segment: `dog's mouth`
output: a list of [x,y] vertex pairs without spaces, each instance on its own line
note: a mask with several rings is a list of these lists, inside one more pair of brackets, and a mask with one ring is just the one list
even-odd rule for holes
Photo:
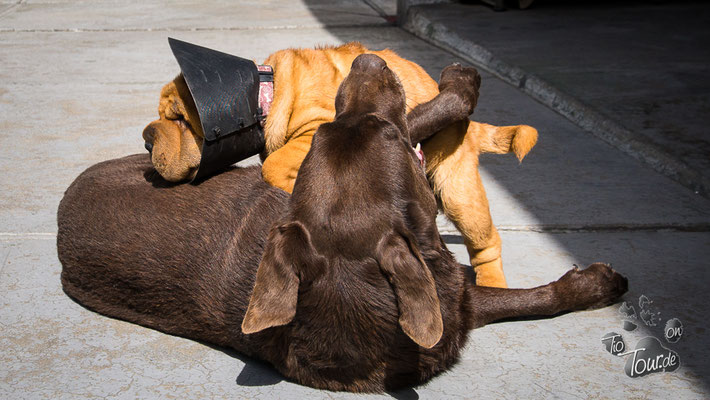
[[425,170],[425,157],[423,152],[421,148],[421,143],[417,143],[417,144],[413,149],[419,161],[420,167]]

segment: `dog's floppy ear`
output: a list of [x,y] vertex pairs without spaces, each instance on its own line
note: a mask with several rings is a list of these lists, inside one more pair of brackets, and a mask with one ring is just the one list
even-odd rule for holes
[[246,334],[255,333],[270,327],[288,324],[295,317],[300,277],[300,268],[307,252],[312,251],[310,236],[304,226],[298,222],[290,222],[274,227],[270,232],[263,257],[257,271],[255,284],[242,325],[242,331]]
[[437,344],[443,333],[443,325],[440,308],[440,304],[432,274],[423,260],[412,238],[393,232],[380,240],[377,251],[378,261],[381,269],[393,287],[398,302],[399,312],[399,322],[404,332],[415,342],[424,348],[430,348]]

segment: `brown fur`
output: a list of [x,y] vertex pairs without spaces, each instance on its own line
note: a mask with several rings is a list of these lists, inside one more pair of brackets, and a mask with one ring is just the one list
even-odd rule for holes
[[[492,222],[487,199],[478,172],[478,157],[480,153],[515,153],[520,161],[536,143],[538,131],[527,125],[499,127],[467,120],[476,103],[470,105],[468,114],[456,119],[447,118],[448,124],[417,125],[419,114],[429,114],[428,102],[441,94],[447,95],[452,87],[444,82],[439,85],[418,65],[400,57],[391,50],[371,51],[358,43],[350,43],[342,46],[313,49],[291,49],[278,51],[263,61],[274,68],[275,91],[273,105],[265,127],[266,150],[263,155],[263,177],[269,183],[291,193],[302,162],[311,145],[313,135],[322,123],[331,122],[335,116],[334,101],[338,86],[348,73],[353,60],[360,54],[370,53],[380,56],[401,79],[406,95],[406,104],[410,126],[422,133],[422,139],[433,136],[423,142],[423,150],[427,160],[427,174],[445,213],[461,232],[481,285],[505,287],[506,283],[502,268],[500,238]],[[145,141],[153,146],[152,157],[153,165],[165,179],[176,182],[192,178],[199,163],[203,133],[181,75],[162,89],[159,111],[160,118],[148,125],[144,133]]]
[[436,228],[436,202],[409,142],[402,89],[395,75],[372,55],[357,59],[337,98],[335,121],[321,126],[305,159],[291,196],[262,182],[259,168],[232,169],[198,185],[173,185],[162,180],[151,168],[148,156],[140,155],[105,162],[87,169],[69,188],[59,206],[57,242],[64,290],[81,303],[101,313],[171,333],[226,346],[270,362],[287,377],[305,385],[332,390],[379,392],[423,382],[455,363],[470,329],[503,318],[530,315],[546,315],[609,304],[626,291],[626,279],[601,263],[569,272],[556,282],[533,289],[504,289],[475,286],[445,246]]

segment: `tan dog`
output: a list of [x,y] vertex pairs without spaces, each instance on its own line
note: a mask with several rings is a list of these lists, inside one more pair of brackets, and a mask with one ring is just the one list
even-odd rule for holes
[[[265,126],[266,149],[262,155],[262,175],[267,182],[290,193],[302,162],[311,145],[313,134],[322,123],[331,122],[335,116],[334,101],[339,84],[348,74],[353,61],[359,54],[370,53],[380,56],[400,79],[405,91],[408,111],[431,100],[439,94],[439,86],[420,66],[400,57],[391,50],[371,51],[359,43],[350,43],[342,46],[313,49],[289,49],[276,52],[267,58],[264,64],[273,66],[275,87],[274,98]],[[488,202],[478,171],[479,153],[515,153],[520,161],[536,143],[538,131],[527,125],[501,127],[465,120],[446,127],[422,143],[428,178],[445,214],[461,232],[475,271],[477,285],[507,287],[502,268],[500,237],[491,219]],[[143,134],[144,140],[152,146],[152,162],[157,171],[167,180],[175,182],[192,179],[200,163],[203,135],[195,106],[184,80],[180,75],[162,89],[159,110],[160,118],[147,126]]]

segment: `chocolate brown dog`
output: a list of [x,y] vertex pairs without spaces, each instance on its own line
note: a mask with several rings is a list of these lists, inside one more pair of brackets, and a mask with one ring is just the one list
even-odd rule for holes
[[476,286],[446,248],[436,228],[436,201],[409,140],[401,85],[382,59],[371,54],[356,58],[336,97],[336,120],[319,128],[297,178],[292,197],[262,181],[260,168],[232,169],[196,186],[169,184],[157,176],[147,155],[104,162],[88,169],[70,186],[58,209],[58,254],[63,265],[62,280],[65,291],[81,303],[101,313],[171,333],[222,345],[270,362],[287,377],[305,385],[333,390],[379,392],[422,382],[451,366],[461,352],[469,330],[502,318],[533,315],[548,315],[610,304],[628,289],[626,279],[603,264],[595,264],[584,270],[573,269],[551,284],[531,289],[505,289]]

